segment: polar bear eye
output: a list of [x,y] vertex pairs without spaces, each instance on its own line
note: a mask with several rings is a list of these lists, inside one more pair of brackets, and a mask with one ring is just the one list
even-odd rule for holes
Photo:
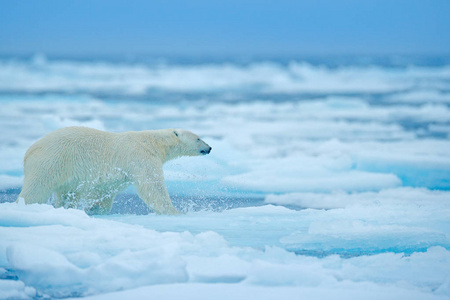
[[176,136],[178,137],[178,133],[176,131],[173,132],[175,135]]
[[200,138],[198,138],[197,141],[200,141]]

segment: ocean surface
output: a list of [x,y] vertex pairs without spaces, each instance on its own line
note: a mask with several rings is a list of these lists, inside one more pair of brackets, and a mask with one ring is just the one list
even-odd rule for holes
[[[294,299],[299,293],[314,298],[327,298],[327,294],[343,298],[444,299],[450,296],[450,56],[379,56],[279,57],[53,57],[37,54],[32,56],[0,56],[0,258],[0,298],[63,298],[72,297],[143,298],[150,293],[197,299],[228,296],[238,299],[247,293],[259,299],[270,299],[270,295]],[[131,187],[118,196],[109,216],[88,216],[81,210],[53,209],[51,198],[47,205],[14,204],[23,182],[23,157],[28,147],[44,135],[58,128],[75,125],[90,127],[113,132],[167,128],[185,128],[200,135],[213,149],[209,156],[175,159],[164,166],[166,184],[175,206],[185,214],[178,216],[158,216],[148,209]]]

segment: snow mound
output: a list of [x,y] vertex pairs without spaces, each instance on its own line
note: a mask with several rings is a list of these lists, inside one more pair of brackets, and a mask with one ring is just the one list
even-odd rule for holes
[[[334,246],[337,236],[344,234],[376,236],[380,231],[396,229],[392,237],[401,240],[403,229],[407,233],[431,234],[421,229],[376,226],[370,227],[339,221],[331,215],[319,215],[311,212],[322,212],[316,210],[294,211],[282,207],[270,206],[234,209],[221,213],[208,212],[192,213],[178,217],[150,215],[144,216],[118,216],[91,218],[80,211],[55,209],[47,205],[20,205],[13,203],[0,204],[0,236],[0,269],[14,275],[0,277],[0,294],[6,298],[57,297],[76,297],[115,292],[111,297],[126,295],[139,298],[146,291],[158,291],[161,283],[169,283],[189,290],[198,286],[202,289],[215,291],[222,284],[227,283],[231,294],[240,289],[251,291],[255,287],[274,287],[268,292],[281,291],[290,295],[306,290],[314,294],[326,291],[335,291],[340,295],[351,293],[366,295],[365,289],[368,285],[374,294],[382,295],[388,290],[394,292],[394,296],[405,297],[413,292],[433,298],[448,292],[450,252],[441,246],[431,246],[420,252],[414,252],[407,256],[402,253],[383,253],[370,256],[361,255],[344,258],[337,255],[317,256],[297,255],[278,246],[270,245],[270,237],[277,233],[282,236],[281,243],[301,243],[307,247],[314,240],[323,248]],[[247,240],[256,232],[265,232],[268,239],[264,247],[252,247],[251,239],[246,241],[247,247],[234,245],[233,237],[243,234]],[[167,230],[175,223],[180,227],[184,224],[184,230],[179,232]],[[315,222],[291,223],[303,219],[319,219]],[[4,216],[22,216],[19,222]],[[223,234],[210,231],[206,228],[221,229]],[[353,243],[343,243],[344,247],[353,248]],[[301,234],[298,226],[309,228]],[[158,232],[154,230],[152,224],[159,224]],[[331,216],[331,223],[322,223]],[[369,216],[357,215],[368,220]],[[275,226],[277,221],[282,226]]]

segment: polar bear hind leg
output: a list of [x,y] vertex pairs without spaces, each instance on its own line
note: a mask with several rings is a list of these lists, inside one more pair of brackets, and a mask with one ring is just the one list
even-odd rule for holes
[[20,198],[23,198],[26,204],[30,204],[34,203],[45,204],[48,200],[52,194],[53,189],[44,182],[38,178],[34,176],[25,177],[24,184],[16,202],[18,202]]
[[102,215],[107,214],[111,211],[114,199],[115,199],[116,195],[117,194],[106,194],[101,197],[102,198],[94,199],[90,199],[89,203],[93,203],[88,207],[84,208],[85,212],[90,215]]
[[86,190],[80,187],[74,191],[60,191],[54,194],[56,195],[55,207],[74,208],[83,209],[87,214],[92,215],[105,214],[109,213],[112,207],[115,198],[118,193],[114,190],[113,192],[107,190],[103,187],[91,187]]
[[68,208],[77,208],[77,204],[78,204],[80,199],[80,195],[78,192],[74,191],[69,191],[65,192],[57,191],[59,192],[55,192],[55,207],[57,208],[61,207]]
[[101,184],[99,184],[88,191],[82,198],[87,200],[88,205],[84,209],[88,214],[92,215],[103,214],[107,214],[111,211],[113,204],[114,200],[118,194],[126,188],[132,183],[127,180],[123,180],[125,181],[108,182]]

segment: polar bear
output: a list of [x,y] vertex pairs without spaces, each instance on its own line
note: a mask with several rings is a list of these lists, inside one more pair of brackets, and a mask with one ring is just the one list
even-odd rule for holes
[[134,132],[112,133],[84,127],[68,127],[51,132],[36,142],[27,150],[24,160],[24,184],[18,199],[24,198],[25,203],[45,203],[54,192],[56,207],[77,208],[81,205],[88,214],[104,214],[110,212],[115,195],[130,185],[135,185],[139,196],[146,204],[150,208],[159,214],[177,214],[178,212],[172,203],[165,185],[162,166],[166,161],[182,156],[196,156],[209,154],[212,148],[193,133],[186,130],[176,129],[151,130]]

